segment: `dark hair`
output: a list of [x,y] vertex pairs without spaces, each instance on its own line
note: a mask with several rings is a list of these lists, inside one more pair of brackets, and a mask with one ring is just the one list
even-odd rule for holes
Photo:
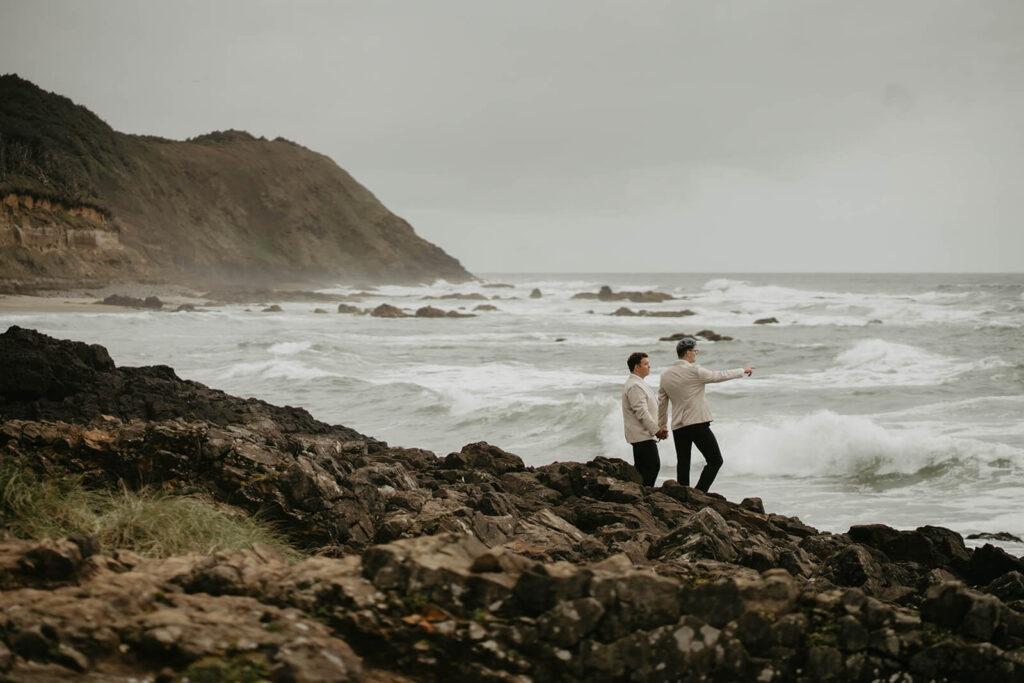
[[676,348],[677,356],[681,358],[687,351],[696,348],[697,342],[693,337],[683,337],[678,343]]
[[628,357],[627,361],[627,365],[631,373],[640,363],[642,359],[648,357],[648,354],[644,352],[634,352]]

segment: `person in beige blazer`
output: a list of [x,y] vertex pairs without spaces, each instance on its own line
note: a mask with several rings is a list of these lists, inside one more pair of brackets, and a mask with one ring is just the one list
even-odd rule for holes
[[654,486],[660,467],[660,461],[656,440],[667,438],[667,429],[659,429],[654,417],[657,412],[657,399],[653,390],[643,379],[650,373],[650,365],[648,355],[642,352],[635,352],[628,357],[627,363],[630,373],[625,383],[622,394],[622,408],[626,441],[633,446],[634,465],[640,474],[645,485]]
[[661,375],[658,397],[658,428],[665,430],[668,424],[669,407],[671,403],[672,431],[677,457],[677,474],[680,483],[688,486],[692,444],[696,445],[706,462],[696,486],[699,490],[708,491],[723,463],[723,459],[715,436],[710,428],[712,416],[705,398],[705,385],[752,375],[755,366],[719,371],[708,370],[695,363],[697,352],[695,338],[685,337],[677,343],[678,360]]

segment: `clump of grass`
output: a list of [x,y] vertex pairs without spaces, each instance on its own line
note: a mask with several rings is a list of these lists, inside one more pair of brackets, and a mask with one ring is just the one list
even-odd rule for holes
[[41,478],[14,460],[0,464],[0,523],[16,536],[29,539],[58,538],[77,533],[97,537],[104,549],[128,549],[148,557],[163,557],[192,552],[204,554],[249,548],[255,543],[262,543],[293,559],[301,556],[273,523],[257,516],[252,517],[194,495],[182,495],[153,489],[104,491],[86,488],[79,476]]

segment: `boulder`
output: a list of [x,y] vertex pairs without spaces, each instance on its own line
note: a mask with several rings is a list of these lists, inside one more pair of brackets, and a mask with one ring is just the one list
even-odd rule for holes
[[1005,574],[1011,572],[1017,572],[1024,573],[1024,561],[1009,554],[1001,548],[990,544],[986,544],[981,547],[975,549],[971,555],[969,563],[966,569],[966,575],[969,582],[973,585],[986,585]]
[[394,306],[387,304],[381,304],[369,312],[371,316],[385,318],[395,318],[410,317],[404,311]]
[[114,294],[105,298],[101,303],[107,305],[146,309],[159,310],[163,307],[163,303],[157,296],[149,296],[143,299],[129,296]]
[[416,317],[431,318],[442,318],[446,316],[446,312],[440,309],[429,306],[418,308],[415,314]]
[[968,534],[967,539],[974,540],[992,540],[1004,542],[1024,543],[1024,540],[1014,535],[1007,532],[999,532],[991,533],[986,532],[982,533]]

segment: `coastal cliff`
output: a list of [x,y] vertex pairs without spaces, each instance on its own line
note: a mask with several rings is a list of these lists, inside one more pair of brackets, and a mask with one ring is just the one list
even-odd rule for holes
[[[967,681],[1024,680],[1024,561],[990,545],[968,549],[958,533],[935,526],[900,531],[881,524],[857,526],[838,534],[819,531],[790,516],[765,511],[758,498],[737,503],[672,482],[645,488],[633,467],[615,458],[527,467],[518,456],[481,441],[441,458],[419,449],[397,448],[345,427],[320,423],[303,410],[234,397],[177,376],[169,366],[117,367],[105,349],[11,326],[0,340],[0,428],[0,472],[33,481],[36,488],[70,476],[100,491],[157,488],[169,494],[199,494],[238,515],[258,515],[276,521],[303,555],[292,561],[263,544],[229,552],[148,557],[80,532],[65,538],[19,538],[0,530],[0,676],[7,680],[59,680],[77,674],[93,680],[464,681]],[[10,527],[18,503],[10,485],[4,491],[2,524]]]
[[0,271],[0,278],[32,285],[140,279],[206,283],[308,281],[421,282],[441,278],[456,282],[473,278],[455,258],[418,236],[407,222],[390,212],[367,190],[329,158],[284,139],[266,140],[238,131],[217,132],[182,141],[118,133],[85,108],[13,75],[0,76]]

